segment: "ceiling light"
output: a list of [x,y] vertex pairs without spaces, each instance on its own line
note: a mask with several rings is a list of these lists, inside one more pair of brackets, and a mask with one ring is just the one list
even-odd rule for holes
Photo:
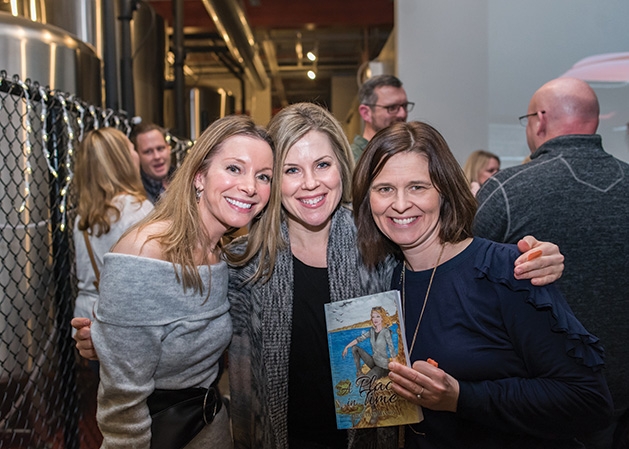
[[316,74],[313,70],[309,70],[307,73],[308,78],[311,78],[309,79],[314,80],[316,78]]
[[308,59],[313,62],[317,59],[316,55],[311,51],[309,51],[306,56],[307,56]]

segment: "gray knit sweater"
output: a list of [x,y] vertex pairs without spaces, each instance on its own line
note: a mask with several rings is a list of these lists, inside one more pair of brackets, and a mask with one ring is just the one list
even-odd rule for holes
[[499,242],[515,243],[523,236],[531,234],[539,239],[556,243],[565,257],[565,270],[558,284],[577,317],[589,331],[599,337],[605,348],[606,356],[606,376],[616,407],[622,409],[629,405],[629,278],[629,165],[611,156],[602,149],[600,135],[568,135],[549,140],[535,152],[530,163],[502,170],[487,181],[478,193],[479,208],[475,220],[475,234]]
[[[255,271],[258,261],[254,260],[244,268],[230,270],[230,286],[228,294],[231,302],[234,331],[232,343],[229,349],[229,375],[231,394],[231,412],[235,448],[266,449],[287,449],[288,374],[293,296],[293,272],[292,253],[289,247],[279,253],[272,277],[268,283],[249,284],[245,282]],[[385,290],[389,287],[392,270],[390,265],[376,272],[369,271],[362,263],[356,244],[356,231],[350,211],[341,206],[333,216],[327,252],[327,259],[331,301],[337,301]],[[350,433],[350,448],[394,448],[396,444],[397,428],[382,428],[377,431],[369,430]],[[283,239],[288,243],[288,229],[285,221],[282,226]]]
[[185,292],[176,278],[173,266],[170,262],[121,254],[108,253],[104,257],[104,265],[100,286],[100,296],[95,309],[96,318],[92,326],[92,339],[100,361],[100,378],[97,419],[104,438],[102,448],[149,448],[151,418],[145,401],[154,389],[181,389],[191,387],[208,387],[218,376],[218,361],[229,343],[232,329],[226,290],[228,270],[225,261],[215,265],[198,267],[204,286],[211,285],[210,295],[196,293],[189,289]]

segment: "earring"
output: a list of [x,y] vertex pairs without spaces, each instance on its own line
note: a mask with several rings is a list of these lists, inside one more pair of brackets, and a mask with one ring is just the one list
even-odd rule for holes
[[195,187],[195,192],[196,202],[198,203],[200,201],[201,195],[203,190],[197,187]]

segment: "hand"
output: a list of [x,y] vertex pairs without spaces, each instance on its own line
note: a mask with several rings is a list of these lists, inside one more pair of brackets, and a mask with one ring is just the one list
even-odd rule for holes
[[[549,284],[560,278],[564,269],[564,256],[560,253],[558,245],[548,242],[541,242],[532,236],[526,236],[518,242],[518,248],[523,253],[515,262],[514,275],[516,279],[530,279],[532,284],[537,286],[541,286]],[[542,256],[538,256],[540,250]]]
[[432,410],[456,412],[459,393],[459,384],[457,380],[442,370],[425,361],[415,361],[411,368],[396,362],[389,363],[389,377],[392,382],[392,388],[399,395],[412,402]]
[[91,337],[91,320],[87,318],[73,318],[70,325],[77,330],[73,338],[76,342],[76,348],[78,349],[81,356],[89,360],[98,360],[98,357],[94,348]]

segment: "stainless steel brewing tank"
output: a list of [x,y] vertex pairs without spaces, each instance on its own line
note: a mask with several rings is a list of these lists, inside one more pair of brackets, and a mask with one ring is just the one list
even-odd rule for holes
[[30,79],[50,88],[70,93],[88,102],[98,106],[102,105],[101,84],[101,63],[92,46],[83,42],[73,35],[55,26],[46,25],[0,11],[0,70],[5,70],[9,76],[17,75],[23,80]]

